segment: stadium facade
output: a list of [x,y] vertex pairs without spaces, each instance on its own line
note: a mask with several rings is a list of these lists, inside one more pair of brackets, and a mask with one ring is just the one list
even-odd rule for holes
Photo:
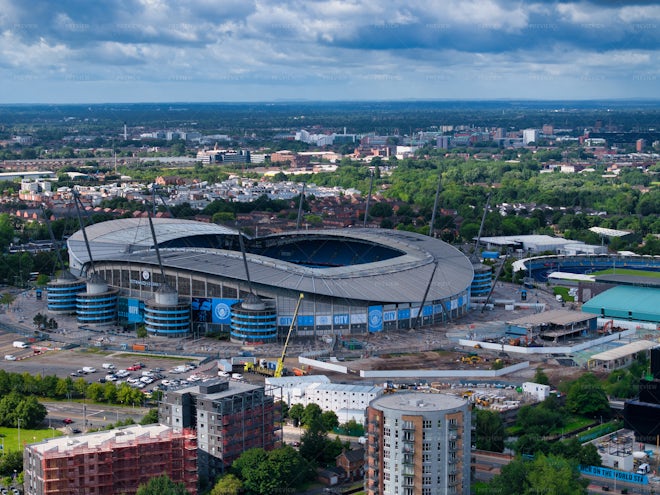
[[[238,231],[219,225],[179,219],[154,218],[153,223],[159,250],[155,250],[148,218],[131,218],[98,223],[84,229],[89,243],[88,251],[82,231],[75,232],[67,241],[70,269],[75,276],[97,275],[107,282],[109,292],[118,291],[116,323],[127,325],[145,323],[150,333],[178,336],[186,332],[201,333],[231,330],[232,339],[245,342],[270,341],[289,329],[300,294],[304,294],[296,322],[296,336],[346,335],[427,326],[458,318],[467,313],[474,270],[468,258],[455,248],[439,240],[410,232],[379,229],[348,229],[295,231],[255,238],[243,237],[245,260],[242,253]],[[181,325],[181,316],[186,314],[189,305],[189,326]],[[170,311],[176,321],[175,325],[167,325]]]

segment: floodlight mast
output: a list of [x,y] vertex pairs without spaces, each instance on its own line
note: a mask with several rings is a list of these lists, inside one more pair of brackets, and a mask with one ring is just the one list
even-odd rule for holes
[[90,245],[86,231],[86,228],[82,220],[80,208],[82,205],[80,198],[79,192],[74,189],[73,194],[74,202],[80,227],[82,231],[83,236],[87,252],[89,259],[89,269],[90,275],[95,273],[94,263]]
[[[161,258],[157,239],[151,213],[149,208],[147,206],[146,210],[147,210],[149,224],[155,251],[156,251],[157,259],[162,278],[163,284],[166,284],[165,274]],[[153,208],[156,209],[155,196],[156,198],[155,189],[152,189],[153,195]]]
[[42,203],[41,207],[43,215],[53,247],[55,249],[58,262],[62,270],[66,270],[61,254],[60,249],[56,242],[50,221],[46,212],[46,205]]

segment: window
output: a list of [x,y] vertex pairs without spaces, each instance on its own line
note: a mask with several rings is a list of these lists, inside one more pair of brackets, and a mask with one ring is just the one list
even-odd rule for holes
[[424,453],[422,457],[424,463],[425,462],[430,462],[430,454],[426,453]]
[[423,420],[423,428],[432,428],[432,421],[430,420]]
[[432,466],[430,465],[423,465],[422,468],[422,473],[425,474],[430,474],[432,469]]
[[422,480],[423,485],[430,485],[432,484],[431,477],[427,476],[424,476]]
[[422,446],[422,450],[425,451],[430,451],[431,449],[431,444],[427,442],[424,442]]

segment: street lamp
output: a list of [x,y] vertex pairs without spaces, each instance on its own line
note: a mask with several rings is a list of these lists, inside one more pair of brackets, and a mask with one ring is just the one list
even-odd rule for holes
[[20,428],[22,419],[20,418],[18,418],[17,421],[18,427],[17,425],[18,431],[18,446],[19,450],[21,449],[20,436]]

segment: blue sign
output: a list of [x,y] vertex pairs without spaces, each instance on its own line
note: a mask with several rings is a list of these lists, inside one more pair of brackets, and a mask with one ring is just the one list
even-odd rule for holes
[[424,306],[423,308],[422,315],[425,316],[432,316],[433,312],[433,306]]
[[648,478],[646,475],[616,470],[604,467],[590,466],[584,466],[580,465],[579,469],[581,473],[605,479],[610,479],[643,485],[648,484]]
[[396,311],[394,310],[390,310],[388,311],[384,311],[383,314],[383,321],[385,322],[396,321],[396,316],[397,318]]
[[222,324],[231,324],[231,306],[240,300],[233,299],[224,299],[212,298],[212,322]]
[[281,326],[286,326],[286,327],[290,326],[293,320],[293,316],[281,316],[279,317],[278,318],[278,325]]
[[410,309],[400,309],[398,312],[398,320],[402,320],[409,319],[410,317]]
[[333,316],[333,324],[336,325],[349,325],[350,321],[350,319],[349,314],[337,314]]
[[192,298],[191,302],[192,318],[193,322],[207,323],[211,323],[213,318],[212,313],[212,298]]
[[314,315],[299,315],[297,318],[297,322],[298,326],[300,326],[309,327],[314,326]]
[[435,304],[433,308],[434,314],[440,314],[444,313],[443,309],[441,304]]
[[369,332],[379,332],[383,330],[383,315],[382,306],[370,306],[368,310],[368,328]]
[[118,317],[122,322],[131,323],[139,323],[143,322],[144,305],[140,300],[133,298],[126,298],[120,297],[117,304],[118,310]]

